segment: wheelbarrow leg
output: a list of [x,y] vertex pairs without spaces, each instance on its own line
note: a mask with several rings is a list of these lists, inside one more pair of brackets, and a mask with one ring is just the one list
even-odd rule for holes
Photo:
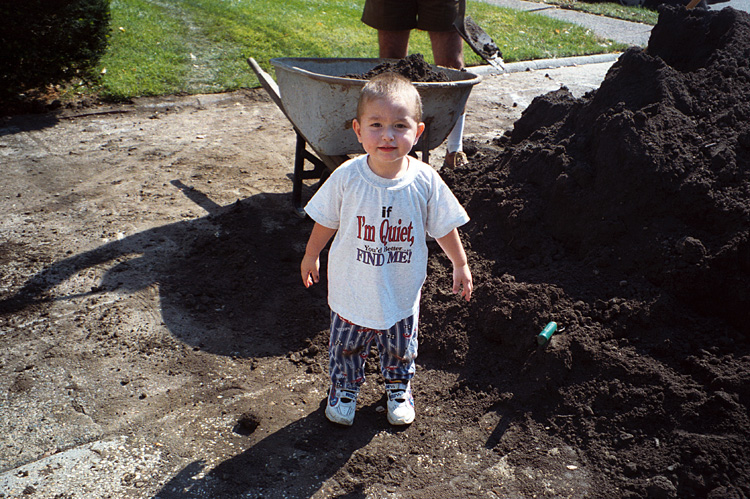
[[305,155],[305,140],[297,133],[295,160],[293,178],[293,185],[292,196],[293,206],[296,212],[301,216],[305,216],[304,211],[301,205],[301,197],[303,182],[303,178]]
[[[296,146],[293,179],[292,199],[294,208],[299,215],[303,217],[306,216],[301,202],[303,184],[303,180],[308,179],[320,179],[323,181],[327,178],[328,174],[344,162],[349,159],[348,156],[329,156],[321,154],[316,151],[317,155],[307,150],[308,143],[300,133],[296,131]],[[305,170],[305,161],[310,162],[313,166],[313,170]]]
[[409,154],[414,157],[418,157],[416,153],[421,151],[421,161],[425,163],[429,164],[429,125],[426,125],[425,129],[420,139],[420,148],[413,147]]
[[422,140],[423,140],[422,145],[422,162],[429,164],[429,125],[426,125],[422,135],[423,135]]

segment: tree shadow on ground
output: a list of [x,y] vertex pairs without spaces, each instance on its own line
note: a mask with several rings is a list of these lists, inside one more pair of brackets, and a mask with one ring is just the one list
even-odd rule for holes
[[[202,193],[174,180],[174,185],[209,212],[208,216],[149,229],[53,263],[31,277],[13,294],[0,298],[0,314],[9,316],[31,308],[36,312],[54,302],[104,293],[133,293],[153,285],[158,285],[162,321],[177,339],[210,353],[248,357],[279,355],[302,349],[309,343],[310,333],[326,329],[328,319],[325,283],[306,290],[300,281],[299,265],[311,224],[291,210],[289,194],[259,194],[227,206],[219,206]],[[98,285],[84,289],[75,289],[74,278],[94,268],[106,270]]]
[[[60,121],[55,114],[47,112],[45,108],[45,114],[41,115],[35,114],[28,114],[6,117],[0,116],[0,137],[17,134],[23,132],[37,131],[55,126]],[[0,106],[8,104],[0,103]]]

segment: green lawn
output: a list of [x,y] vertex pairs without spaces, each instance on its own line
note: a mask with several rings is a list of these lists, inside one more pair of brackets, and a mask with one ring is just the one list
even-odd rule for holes
[[[95,90],[104,98],[125,99],[136,96],[182,93],[208,93],[258,86],[257,79],[246,63],[247,57],[254,57],[267,71],[272,71],[268,61],[275,57],[377,57],[377,32],[360,22],[363,0],[111,0],[112,27],[108,50],[100,63],[101,83]],[[626,47],[597,37],[584,28],[536,14],[499,8],[480,2],[468,2],[467,13],[490,34],[500,47],[506,62],[622,51]],[[419,52],[432,61],[428,35],[422,32],[414,32],[410,52]],[[466,65],[482,64],[482,60],[466,46]]]

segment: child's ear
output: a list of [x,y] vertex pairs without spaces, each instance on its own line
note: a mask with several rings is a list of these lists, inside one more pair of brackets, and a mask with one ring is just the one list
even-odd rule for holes
[[357,119],[355,117],[352,122],[352,127],[356,135],[358,140],[360,143],[362,142],[361,137],[361,126]]
[[419,139],[424,131],[426,126],[424,122],[419,122],[417,125],[417,130],[416,137],[414,142],[416,143]]

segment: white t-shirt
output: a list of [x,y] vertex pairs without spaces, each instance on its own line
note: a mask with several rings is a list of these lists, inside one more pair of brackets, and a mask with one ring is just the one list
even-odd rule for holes
[[367,154],[348,161],[335,170],[305,207],[306,213],[316,222],[328,228],[337,229],[329,254],[328,271],[328,299],[331,309],[346,319],[360,326],[376,329],[388,329],[397,322],[418,312],[421,289],[426,277],[427,257],[426,233],[438,239],[469,220],[468,215],[448,187],[432,167],[409,156],[409,168],[401,178],[385,179],[372,172],[367,163]]

